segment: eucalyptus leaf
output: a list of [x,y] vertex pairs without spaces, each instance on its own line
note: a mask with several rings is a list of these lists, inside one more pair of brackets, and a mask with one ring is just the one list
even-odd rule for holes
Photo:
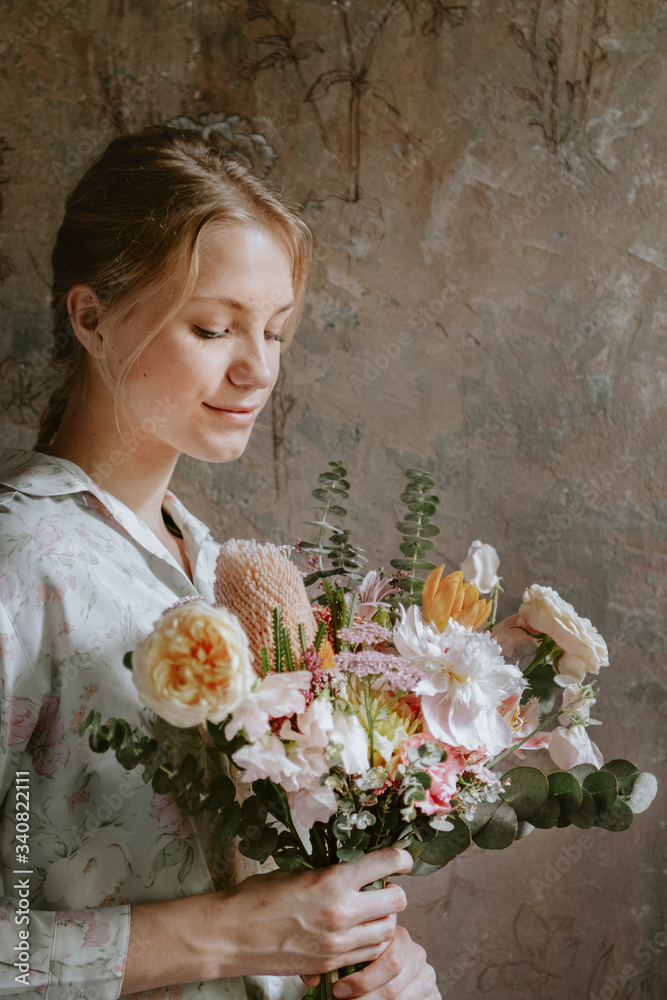
[[473,835],[474,842],[483,849],[498,850],[506,848],[515,840],[518,830],[518,823],[517,816],[512,806],[505,802],[500,802],[486,825]]
[[633,820],[633,812],[630,806],[619,797],[610,810],[599,813],[593,825],[598,826],[613,832],[620,832],[628,828],[631,824]]
[[612,808],[618,795],[618,790],[616,777],[609,771],[600,770],[590,774],[584,779],[583,788],[592,796],[598,811],[602,812]]
[[574,775],[568,772],[553,772],[546,776],[552,791],[556,795],[562,813],[576,812],[582,804],[583,796],[581,785]]
[[457,815],[448,816],[455,829],[437,834],[419,853],[418,857],[421,862],[437,869],[442,867],[469,847],[471,840],[471,833],[469,827]]
[[276,828],[266,826],[258,835],[250,836],[250,831],[241,832],[241,837],[239,843],[239,849],[240,853],[247,857],[260,863],[264,863],[273,852],[276,846],[278,836],[278,832]]
[[510,783],[501,794],[501,798],[512,806],[519,821],[528,820],[545,802],[549,794],[549,783],[541,770],[527,766],[514,768],[503,775],[503,785],[509,779]]
[[658,786],[657,778],[651,773],[647,772],[640,772],[636,777],[632,791],[628,798],[625,800],[635,815],[645,811],[650,805],[657,794]]
[[599,811],[596,803],[593,797],[587,789],[582,787],[582,803],[578,810],[572,813],[568,813],[567,817],[570,823],[581,829],[588,829],[593,826]]
[[547,798],[541,807],[532,815],[529,818],[530,823],[535,827],[541,829],[549,829],[555,826],[560,816],[560,806],[557,798],[550,789]]

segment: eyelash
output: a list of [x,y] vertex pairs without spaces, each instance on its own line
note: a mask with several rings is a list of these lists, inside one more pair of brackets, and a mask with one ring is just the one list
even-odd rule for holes
[[[195,325],[193,325],[193,330],[203,339],[223,339],[227,335],[224,333],[219,333],[206,330]],[[284,342],[285,338],[277,334],[269,334],[267,330],[266,332],[270,338],[279,342]]]

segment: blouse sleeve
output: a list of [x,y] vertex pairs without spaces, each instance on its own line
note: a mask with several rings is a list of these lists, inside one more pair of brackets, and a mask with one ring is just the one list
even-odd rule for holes
[[0,997],[34,996],[36,990],[43,991],[47,1000],[70,1000],[79,996],[92,1000],[116,1000],[120,997],[130,930],[130,904],[71,911],[33,910],[31,904],[30,826],[30,771],[26,771],[25,754],[36,726],[43,699],[49,692],[41,688],[18,632],[4,604],[0,602],[0,796],[5,822],[13,831],[13,837],[5,836],[1,846],[0,903]]

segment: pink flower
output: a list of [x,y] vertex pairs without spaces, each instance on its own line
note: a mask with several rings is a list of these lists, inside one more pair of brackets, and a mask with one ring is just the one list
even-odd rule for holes
[[2,719],[3,724],[9,731],[8,746],[14,746],[24,745],[29,740],[34,729],[36,720],[34,710],[21,698],[13,697],[10,705],[3,714]]
[[353,673],[358,676],[376,675],[382,677],[394,690],[413,691],[423,676],[422,672],[406,659],[397,655],[371,650],[364,650],[360,652],[342,652],[334,655],[334,659],[338,668],[346,672]]
[[151,806],[161,825],[171,832],[176,832],[181,840],[189,839],[193,836],[192,821],[189,817],[184,817],[175,803],[173,793],[162,795],[155,793],[152,798]]
[[470,769],[465,758],[457,749],[423,733],[412,736],[402,744],[400,750],[402,763],[408,765],[407,749],[411,747],[417,748],[427,741],[433,742],[448,752],[446,760],[427,769],[427,773],[431,778],[431,785],[425,792],[425,800],[415,800],[414,804],[417,809],[429,815],[437,813],[445,814],[451,811],[451,800],[456,792],[459,775]]
[[96,920],[95,910],[90,910],[68,911],[56,911],[55,919],[66,925],[80,928],[85,934],[83,946],[99,947],[107,943],[110,937],[110,923]]
[[48,696],[44,698],[39,717],[27,747],[27,752],[32,754],[33,762],[36,772],[44,776],[52,778],[59,764],[65,765],[70,756],[70,750],[62,739],[64,731],[59,711],[60,698]]
[[[399,590],[388,578],[381,578],[377,571],[369,571],[356,589],[359,594],[359,600],[356,611],[356,616],[369,622],[380,607],[390,607],[390,604],[382,599]],[[345,595],[347,601],[350,595]]]
[[13,576],[7,572],[3,572],[0,576],[0,599],[3,601],[8,601],[16,594],[16,582]]
[[0,654],[8,663],[12,661],[14,657],[14,650],[12,646],[10,635],[7,633],[0,633]]
[[46,551],[56,553],[63,556],[70,557],[74,556],[71,541],[60,528],[50,523],[41,520],[36,526],[34,530],[34,537],[38,544]]
[[338,631],[338,635],[339,639],[352,644],[373,643],[385,642],[391,638],[391,631],[378,623],[370,621],[365,621],[355,618],[352,625]]

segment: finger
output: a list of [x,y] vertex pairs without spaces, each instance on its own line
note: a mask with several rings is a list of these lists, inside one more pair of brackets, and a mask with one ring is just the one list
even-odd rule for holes
[[301,978],[304,983],[309,989],[319,984],[321,977],[320,975],[301,975]]
[[[385,917],[364,923],[360,923],[342,933],[339,938],[340,944],[340,950],[349,950],[372,947],[381,944],[388,944],[392,939],[396,931],[396,914],[390,914]],[[338,967],[353,964],[349,962],[341,962]]]
[[400,886],[390,883],[386,888],[374,890],[369,892],[358,892],[354,898],[352,916],[356,923],[364,923],[368,921],[381,918],[390,914],[397,914],[407,907],[407,897],[405,892]]
[[[388,1000],[387,988],[391,982],[390,995],[394,1000],[436,1000],[438,995],[433,970],[429,967],[424,967],[415,975],[411,974],[407,969],[392,977],[386,982],[371,990],[359,986],[355,987],[354,992],[343,993],[343,983],[347,984],[347,980],[353,977],[347,977],[334,984],[334,994],[342,1000],[352,999],[363,996],[365,1000]],[[384,956],[382,956],[376,962],[372,963],[367,968],[380,962]]]
[[340,968],[344,966],[358,965],[364,963],[369,963],[375,961],[388,946],[390,942],[383,942],[382,944],[370,947],[353,950],[345,954],[336,960],[336,965],[330,968]]
[[371,852],[358,862],[345,862],[337,867],[343,870],[344,875],[355,888],[360,889],[364,886],[378,879],[387,877],[393,874],[407,873],[411,870],[413,863],[413,858],[406,850],[390,847]]

